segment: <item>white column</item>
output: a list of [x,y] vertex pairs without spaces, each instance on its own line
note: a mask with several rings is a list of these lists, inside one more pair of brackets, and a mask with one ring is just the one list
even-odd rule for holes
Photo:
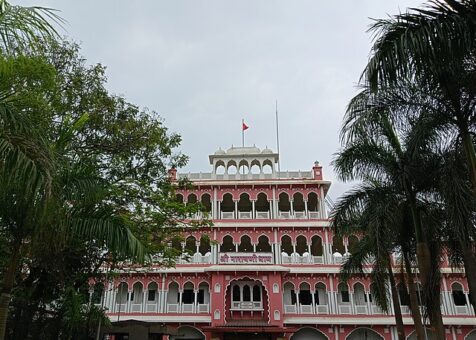
[[253,252],[256,253],[256,244],[253,243],[252,246],[253,244]]
[[217,203],[217,210],[216,217],[217,219],[221,219],[221,214],[220,201],[215,202]]
[[304,200],[305,212],[306,219],[307,218],[309,218],[308,213],[308,201],[306,200]]
[[351,308],[351,313],[354,314],[355,314],[355,310],[354,297],[354,292],[351,293],[349,289],[349,297]]
[[297,311],[300,315],[301,312],[300,305],[300,300],[299,298],[300,294],[300,290],[298,290],[300,289],[296,290],[296,301]]
[[294,209],[293,200],[290,200],[290,213],[292,217],[294,214]]
[[148,293],[148,288],[144,288],[146,289],[144,290],[143,291],[142,307],[141,310],[142,312],[146,312],[147,310],[146,306]]
[[308,259],[307,259],[310,264],[312,262],[311,258],[312,259],[311,249],[311,245],[309,244],[307,244],[308,252]]
[[131,310],[131,299],[133,290],[128,290],[127,294],[126,298],[127,296],[126,307],[126,312],[130,312]]
[[239,218],[238,214],[239,216],[238,211],[238,202],[236,199],[234,202],[235,207],[234,209],[234,213],[235,219],[238,219]]
[[276,192],[275,187],[273,187],[272,194],[272,207],[273,205],[272,214],[271,218],[277,218],[278,216],[277,207],[276,196]]
[[194,293],[194,308],[193,312],[196,313],[198,312],[198,290],[195,290]]
[[315,300],[315,290],[314,292],[312,291],[311,290],[312,304],[312,311],[313,313],[317,313],[316,303]]
[[179,308],[178,306],[179,313],[182,313],[182,290],[179,290]]
[[256,217],[255,204],[255,200],[250,201],[252,202],[252,219],[255,219]]

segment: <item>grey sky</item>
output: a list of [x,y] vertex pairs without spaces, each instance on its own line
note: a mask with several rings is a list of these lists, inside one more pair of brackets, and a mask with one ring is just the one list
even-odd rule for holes
[[281,170],[309,170],[316,159],[324,165],[324,177],[334,181],[331,196],[335,199],[349,186],[337,183],[329,163],[339,146],[338,132],[347,103],[356,92],[355,85],[368,57],[372,39],[366,31],[371,21],[368,17],[379,18],[420,5],[422,1],[400,0],[283,1],[259,0],[223,1],[211,0],[130,1],[120,0],[29,0],[25,1],[11,0],[20,5],[40,5],[58,9],[67,21],[66,34],[82,44],[82,52],[90,64],[99,62],[107,66],[110,91],[122,94],[132,102],[159,112],[170,129],[181,134],[183,138],[182,151],[191,157],[186,171],[210,171],[207,155],[220,147],[227,148],[233,145],[241,145],[241,118],[251,127],[246,133],[246,144],[276,149],[274,112],[275,98],[279,104],[281,163]]

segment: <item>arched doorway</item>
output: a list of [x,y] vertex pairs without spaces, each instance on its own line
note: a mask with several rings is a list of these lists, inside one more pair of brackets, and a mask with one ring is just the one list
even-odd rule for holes
[[305,327],[306,328],[302,328],[295,333],[295,334],[291,336],[291,340],[327,340],[328,338],[322,333],[316,329],[315,328]]
[[169,337],[170,340],[177,340],[181,339],[194,340],[205,340],[205,338],[204,334],[197,329],[193,327],[189,326],[182,326],[177,329],[177,331],[178,335],[174,335]]
[[358,328],[353,331],[347,336],[346,340],[383,340],[384,338],[379,334],[375,331],[369,328]]

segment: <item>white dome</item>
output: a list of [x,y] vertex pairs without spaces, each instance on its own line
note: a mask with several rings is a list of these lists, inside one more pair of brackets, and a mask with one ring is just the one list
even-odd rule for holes
[[224,150],[220,149],[218,150],[213,154],[218,155],[225,155],[226,153]]

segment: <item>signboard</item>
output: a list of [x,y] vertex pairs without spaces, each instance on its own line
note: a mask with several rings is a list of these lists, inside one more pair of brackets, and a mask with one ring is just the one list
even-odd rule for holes
[[219,253],[218,260],[219,258],[219,264],[273,264],[273,253]]

